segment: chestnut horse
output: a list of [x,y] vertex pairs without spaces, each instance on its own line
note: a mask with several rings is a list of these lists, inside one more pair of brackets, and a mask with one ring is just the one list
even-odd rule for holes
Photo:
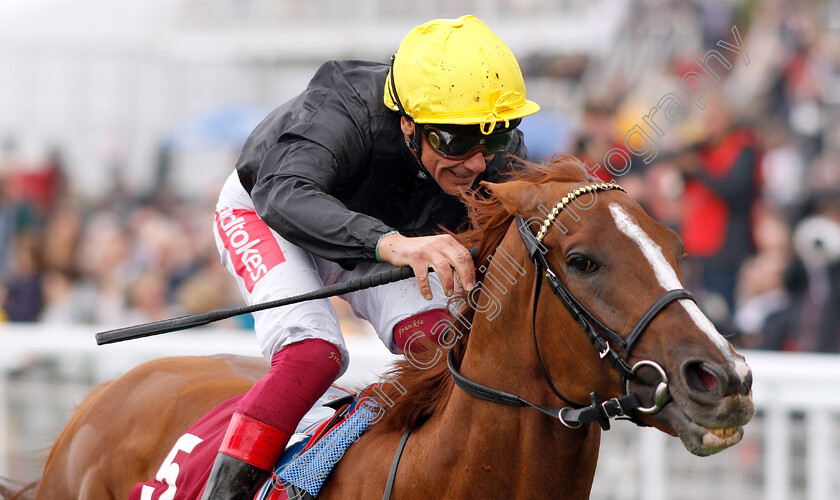
[[[502,184],[485,184],[491,196],[469,200],[472,228],[458,237],[468,247],[479,246],[480,286],[452,303],[463,308],[450,327],[450,356],[437,347],[426,350],[426,358],[401,360],[389,376],[393,382],[383,416],[349,448],[324,485],[318,499],[382,498],[401,435],[411,430],[396,472],[391,499],[539,498],[588,499],[595,471],[602,428],[609,428],[609,417],[624,414],[638,422],[679,437],[690,453],[710,455],[737,443],[753,413],[750,368],[713,326],[683,289],[680,271],[683,244],[675,233],[653,219],[618,186],[589,179],[575,159],[562,156],[549,165],[531,165]],[[230,356],[209,358],[167,358],[144,364],[96,390],[78,409],[50,451],[37,499],[124,499],[133,485],[153,476],[180,435],[205,412],[224,399],[247,390],[268,367],[262,360]]]

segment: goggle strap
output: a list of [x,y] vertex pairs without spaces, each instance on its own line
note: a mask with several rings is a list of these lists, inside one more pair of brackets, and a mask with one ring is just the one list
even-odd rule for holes
[[[390,69],[389,73],[390,77],[390,84],[388,87],[389,96],[396,105],[398,109],[399,114],[414,123],[413,119],[404,109],[397,93],[394,76],[394,64],[396,53],[394,53],[391,58]],[[419,159],[421,154],[421,150],[422,144],[420,128],[415,124],[415,130],[411,137],[410,141],[406,141],[408,146],[416,153],[418,160],[422,166],[422,164]]]
[[390,84],[388,87],[389,96],[396,105],[398,109],[397,110],[400,114],[413,122],[413,118],[407,113],[402,105],[396,89],[395,81],[394,76],[394,64],[396,53],[394,53],[391,58],[390,69],[389,73],[390,77]]

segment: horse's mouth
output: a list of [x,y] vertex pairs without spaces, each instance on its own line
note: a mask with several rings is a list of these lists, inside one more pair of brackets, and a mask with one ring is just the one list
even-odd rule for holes
[[688,422],[683,428],[677,427],[677,432],[685,447],[692,453],[699,456],[708,456],[719,452],[740,442],[744,434],[744,430],[742,426],[732,426],[713,428],[709,428],[692,422]]
[[740,442],[744,435],[744,425],[750,420],[755,410],[750,397],[744,397],[728,418],[719,423],[701,423],[693,419],[672,399],[656,417],[673,428],[674,432],[680,439],[687,450],[696,456],[707,456],[715,454]]

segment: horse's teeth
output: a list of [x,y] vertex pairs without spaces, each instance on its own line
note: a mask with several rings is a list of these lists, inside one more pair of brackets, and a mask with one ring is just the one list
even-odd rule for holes
[[736,427],[729,426],[731,427],[718,428],[710,429],[710,431],[718,437],[724,439],[731,437],[736,431]]

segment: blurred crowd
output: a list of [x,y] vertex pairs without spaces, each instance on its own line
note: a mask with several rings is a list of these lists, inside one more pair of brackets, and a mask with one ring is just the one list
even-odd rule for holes
[[[596,174],[617,180],[653,215],[679,233],[687,245],[683,271],[687,286],[723,333],[740,346],[778,350],[840,352],[840,13],[835,3],[771,0],[764,2],[636,2],[622,32],[628,46],[668,20],[698,28],[697,44],[692,47],[671,46],[633,68],[592,71],[599,61],[591,55],[523,59],[525,75],[557,80],[576,102],[563,108],[568,136],[564,152],[575,154],[590,166],[603,165],[606,152],[621,148],[632,161],[618,172],[601,168]],[[94,201],[79,198],[67,186],[60,151],[53,152],[43,164],[17,169],[14,139],[8,139],[0,151],[0,312],[5,320],[129,325],[241,304],[235,284],[220,265],[210,226],[215,200],[179,199],[163,182],[148,193],[135,193],[116,176],[108,196]],[[708,85],[700,106],[685,98],[680,119],[656,121],[660,130],[642,119],[670,93],[678,94],[679,83],[690,71],[705,75]],[[719,50],[732,67],[712,59],[708,64],[720,79],[700,70],[697,59],[711,49]],[[640,154],[639,133],[628,143],[626,136],[638,125],[657,154]],[[335,302],[350,330],[359,327],[343,304]],[[733,25],[743,39],[744,56],[718,44],[738,45]],[[240,317],[227,324],[248,328],[249,317]],[[533,152],[551,154],[529,144]]]
[[[17,149],[13,140],[5,140],[0,154],[0,321],[93,324],[106,328],[134,325],[185,315],[244,305],[235,282],[221,264],[212,231],[215,199],[187,198],[175,194],[162,175],[158,184],[144,194],[133,191],[121,178],[119,168],[114,169],[111,190],[101,199],[89,200],[77,195],[69,188],[60,151],[54,151],[40,164],[16,165]],[[334,304],[346,332],[362,332],[367,325],[355,318],[347,304],[335,298]],[[215,324],[235,330],[252,328],[253,319],[250,315],[242,315]],[[155,169],[166,169],[171,153],[162,147]]]
[[[688,26],[699,26],[701,45],[660,51],[638,75],[627,69],[597,73],[599,90],[589,92],[571,138],[570,150],[592,167],[606,165],[605,153],[618,147],[631,161],[625,165],[619,153],[613,156],[614,169],[598,168],[596,175],[620,182],[649,212],[681,235],[686,247],[683,271],[687,287],[695,293],[702,308],[734,343],[745,347],[795,351],[840,352],[840,6],[835,2],[800,2],[772,0],[765,2],[638,2],[623,34],[629,39],[640,39],[653,25],[666,26],[675,19]],[[695,78],[685,78],[693,72],[705,80],[705,91]],[[662,119],[670,108],[674,120]],[[744,47],[743,54],[728,49]],[[649,114],[658,105],[658,115]],[[579,77],[586,82],[586,70]]]
[[[165,186],[158,186],[150,196],[135,194],[116,177],[108,196],[96,201],[83,200],[68,189],[60,153],[56,152],[42,165],[5,169],[13,174],[0,178],[0,275],[2,282],[3,313],[8,321],[37,321],[63,323],[86,323],[119,326],[165,319],[176,315],[209,310],[229,305],[235,296],[225,270],[219,264],[211,229],[213,205],[194,200],[189,202],[174,197]],[[8,163],[15,160],[15,144],[7,140],[3,156]]]

